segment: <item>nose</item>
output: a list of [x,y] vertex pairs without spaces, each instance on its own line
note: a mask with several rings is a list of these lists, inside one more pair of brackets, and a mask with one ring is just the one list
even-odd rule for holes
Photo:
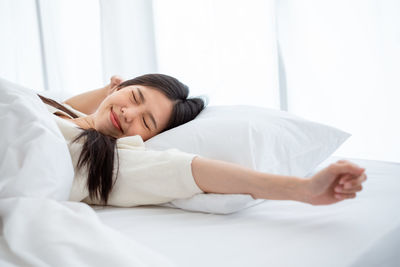
[[122,107],[121,109],[121,113],[123,117],[123,119],[126,123],[130,123],[137,117],[138,117],[141,111],[140,112],[140,108],[136,107]]

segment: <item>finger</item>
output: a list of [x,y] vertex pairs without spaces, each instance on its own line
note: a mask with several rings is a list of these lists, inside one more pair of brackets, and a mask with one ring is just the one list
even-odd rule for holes
[[339,184],[342,185],[349,183],[351,183],[351,181],[356,181],[354,180],[359,179],[361,180],[365,178],[360,179],[361,177],[361,176],[365,175],[365,177],[366,177],[365,173],[364,173],[359,176],[349,175],[351,174],[346,174],[342,175],[339,181]]
[[343,186],[345,189],[349,189],[353,187],[355,187],[361,185],[365,180],[366,182],[367,177],[365,173],[364,173],[356,178],[350,179],[344,182]]
[[343,193],[347,194],[359,192],[363,189],[362,185],[360,185],[349,189],[345,189],[341,186],[339,186],[335,187],[335,192],[338,193]]
[[354,198],[356,197],[356,193],[346,194],[339,193],[341,194],[339,194],[337,193],[333,196],[337,199],[341,199],[341,200],[345,199],[349,199]]
[[112,86],[116,86],[123,82],[123,81],[122,77],[121,77],[117,75],[113,75],[110,79],[111,83]]
[[346,182],[354,178],[353,177],[353,176],[349,174],[346,174],[342,175],[338,183],[341,185],[345,184]]
[[337,162],[331,165],[332,167],[333,172],[338,175],[341,174],[347,173],[358,176],[362,174],[365,170],[365,168],[362,168],[353,163],[349,162]]

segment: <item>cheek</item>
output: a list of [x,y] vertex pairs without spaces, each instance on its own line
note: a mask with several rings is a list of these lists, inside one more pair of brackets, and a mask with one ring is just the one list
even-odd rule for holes
[[94,120],[95,126],[95,128],[96,130],[101,132],[104,133],[104,129],[107,127],[105,127],[106,123],[105,118],[106,117],[97,115]]
[[98,110],[98,112],[96,112],[95,120],[96,128],[100,127],[103,128],[108,125],[109,119],[110,110],[106,108],[102,108],[101,110]]
[[128,130],[124,133],[127,133],[125,134],[129,136],[133,135],[140,134],[142,133],[140,127],[137,123],[137,121],[130,123]]

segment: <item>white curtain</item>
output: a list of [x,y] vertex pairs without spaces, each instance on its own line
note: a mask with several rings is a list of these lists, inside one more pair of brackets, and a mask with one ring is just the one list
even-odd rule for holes
[[167,1],[157,0],[85,0],[0,0],[0,7],[0,76],[37,89],[48,89],[60,98],[105,85],[112,74],[119,74],[128,79],[145,73],[160,72],[175,76],[191,87],[191,95],[208,95],[211,105],[230,104],[247,104],[286,110],[309,119],[341,128],[354,134],[335,155],[342,156],[376,159],[400,162],[400,127],[397,123],[400,109],[396,102],[399,98],[400,80],[397,75],[400,65],[400,2],[396,0],[302,0],[254,0],[250,1],[236,0],[171,0]]
[[101,37],[99,4],[98,0],[88,0],[84,1],[74,0],[0,0],[0,34],[1,38],[0,45],[0,75],[4,78],[41,91],[48,90],[51,96],[61,99],[74,94],[103,85],[103,81],[101,49]]
[[377,159],[400,162],[400,124],[398,123],[400,114],[400,105],[398,105],[400,84],[399,74],[400,66],[400,2],[395,0],[377,0],[373,1],[355,0],[350,1],[344,0],[327,1],[315,0],[286,0],[278,2],[278,33],[282,59],[285,72],[289,111],[307,118],[341,128],[354,135],[337,151],[338,155],[371,159]]
[[102,40],[103,75],[105,82],[108,82],[110,77],[115,74],[119,74],[126,79],[135,77],[144,74],[157,72],[157,66],[154,33],[152,5],[152,1],[144,0],[100,0]]
[[83,1],[77,0],[37,0],[43,38],[45,65],[47,74],[48,90],[52,91],[61,97],[74,94],[91,89],[102,86],[104,82],[103,80],[100,19],[99,2],[96,0],[87,0]]
[[44,86],[41,51],[40,44],[40,37],[38,29],[38,22],[36,12],[36,6],[34,1],[14,0],[0,0],[0,76],[20,84],[41,90]]
[[206,94],[209,98],[210,105],[217,104],[248,104],[279,109],[279,100],[278,79],[274,7],[274,1],[264,0],[243,1],[239,0],[223,0],[215,1],[211,0],[195,1],[171,0],[167,1],[153,0],[157,55],[159,71],[174,75],[189,84],[194,95]]

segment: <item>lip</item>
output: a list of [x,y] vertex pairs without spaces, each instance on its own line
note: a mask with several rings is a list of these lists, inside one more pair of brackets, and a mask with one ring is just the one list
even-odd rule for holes
[[113,111],[111,107],[110,116],[110,118],[113,125],[113,126],[123,133],[118,117]]

